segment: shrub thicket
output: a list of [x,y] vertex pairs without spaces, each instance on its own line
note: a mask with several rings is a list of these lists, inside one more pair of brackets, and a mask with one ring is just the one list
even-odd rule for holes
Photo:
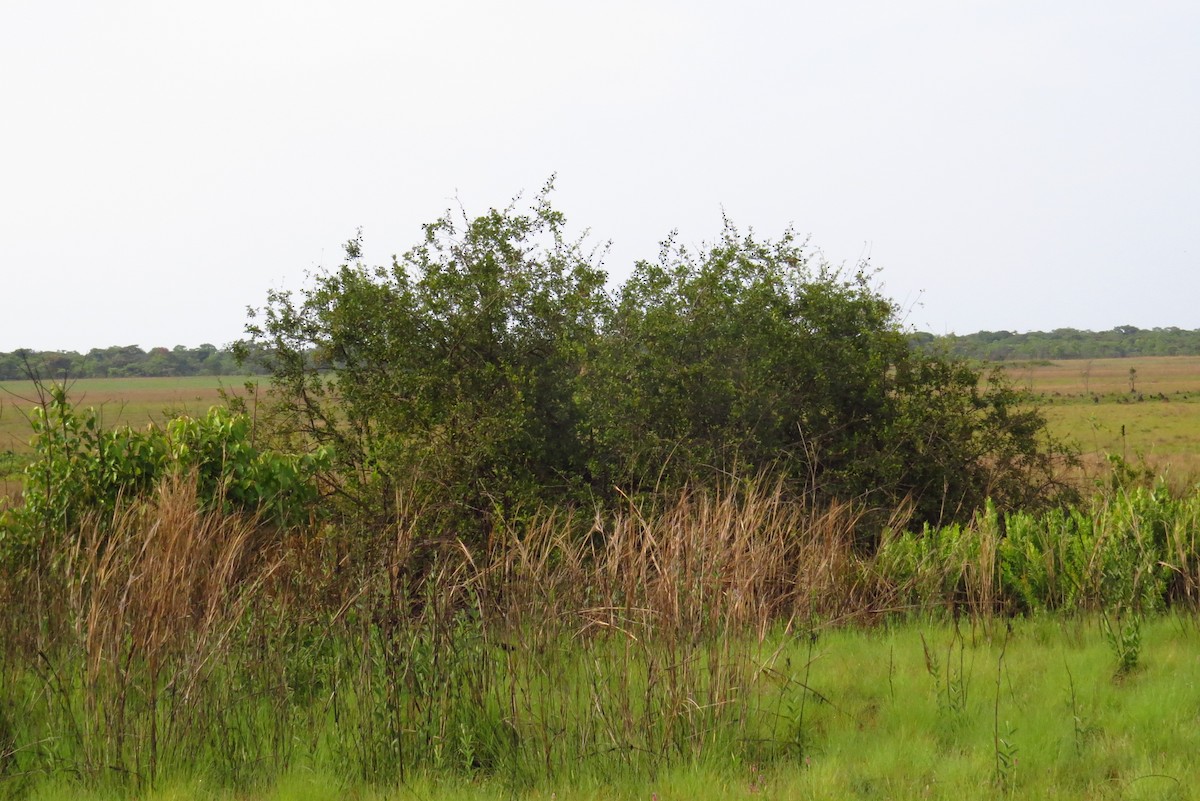
[[552,208],[546,188],[528,210],[514,205],[473,218],[447,216],[425,227],[425,240],[387,267],[366,267],[359,238],[347,243],[347,262],[299,293],[273,292],[251,326],[244,348],[264,356],[274,380],[276,430],[333,448],[340,494],[376,524],[387,521],[398,490],[417,496],[458,536],[483,538],[495,512],[566,502],[611,503],[623,496],[711,483],[720,475],[778,473],[796,495],[849,500],[875,513],[864,518],[867,533],[900,504],[911,504],[918,522],[966,521],[989,497],[1003,509],[1042,506],[1069,491],[1053,478],[1056,461],[1070,454],[1047,434],[1043,418],[1012,388],[953,358],[915,353],[908,345],[895,304],[877,292],[865,264],[847,271],[815,258],[789,230],[776,242],[744,234],[727,221],[718,241],[694,251],[667,240],[657,261],[639,263],[630,279],[610,296],[595,252],[564,234],[564,216]]

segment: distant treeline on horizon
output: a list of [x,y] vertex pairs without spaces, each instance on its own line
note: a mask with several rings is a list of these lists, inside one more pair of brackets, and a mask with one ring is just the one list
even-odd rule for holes
[[250,358],[244,366],[238,364],[230,348],[222,349],[210,344],[203,344],[195,348],[177,346],[173,348],[157,347],[146,350],[134,345],[92,349],[85,354],[74,351],[39,351],[19,349],[10,353],[0,353],[0,380],[20,380],[36,377],[46,380],[89,378],[210,376],[228,376],[264,373]]
[[[1108,331],[1096,332],[1067,328],[1044,332],[983,331],[964,335],[937,335],[925,332],[912,332],[910,340],[916,348],[982,361],[1091,359],[1131,357],[1200,355],[1200,330],[1187,330],[1174,327],[1146,329],[1123,325]],[[195,349],[182,346],[142,349],[135,345],[92,349],[85,354],[74,351],[38,351],[23,349],[0,354],[0,380],[23,380],[33,375],[48,380],[71,378],[159,377],[208,375],[217,376],[263,374],[253,357],[240,366],[230,349],[204,343]]]
[[1095,332],[1064,327],[1048,332],[983,331],[964,335],[938,335],[922,332],[913,333],[909,339],[919,348],[982,361],[1091,359],[1132,357],[1200,355],[1200,330],[1187,330],[1174,327],[1142,329],[1129,325],[1123,325],[1107,331]]

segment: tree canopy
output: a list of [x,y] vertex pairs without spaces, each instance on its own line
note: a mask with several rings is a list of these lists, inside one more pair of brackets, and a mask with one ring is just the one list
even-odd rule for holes
[[74,351],[39,351],[19,349],[10,353],[0,353],[0,380],[23,380],[34,376],[52,379],[142,377],[169,377],[202,375],[223,376],[243,374],[245,370],[239,366],[231,350],[205,343],[193,349],[178,345],[173,348],[155,347],[146,351],[135,345],[94,348],[84,354]]
[[966,519],[990,497],[1001,507],[1046,504],[1067,489],[1053,478],[1057,460],[1070,454],[1048,435],[1043,418],[1012,388],[957,359],[912,349],[894,303],[875,290],[869,265],[840,269],[813,255],[790,229],[776,240],[762,239],[727,221],[716,241],[692,250],[668,238],[656,261],[640,262],[624,285],[609,292],[597,249],[565,234],[565,217],[551,205],[549,186],[526,206],[518,201],[474,218],[451,213],[424,227],[423,241],[385,267],[364,264],[361,236],[346,244],[347,261],[298,292],[273,292],[251,322],[244,348],[257,350],[274,378],[274,423],[281,434],[332,447],[338,492],[359,512],[386,517],[399,492],[418,498],[461,535],[482,536],[491,514],[541,503],[612,503],[625,495],[771,474],[805,497],[852,500],[868,511],[911,506],[918,521],[945,522]]

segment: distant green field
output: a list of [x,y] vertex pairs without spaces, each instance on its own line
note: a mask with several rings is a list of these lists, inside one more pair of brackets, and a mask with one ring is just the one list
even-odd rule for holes
[[1015,385],[1030,389],[1039,396],[1053,432],[1080,445],[1086,472],[1093,475],[1103,469],[1107,454],[1116,454],[1136,464],[1141,463],[1179,484],[1195,482],[1200,476],[1200,357],[1146,357],[1140,358],[1072,360],[1053,362],[1013,363],[1004,366]]
[[[80,408],[92,406],[101,410],[103,422],[109,426],[123,425],[140,426],[161,422],[177,413],[205,413],[210,406],[221,403],[220,392],[222,387],[242,393],[246,378],[198,376],[194,377],[161,378],[78,379],[69,384],[69,397]],[[28,452],[31,433],[27,416],[32,407],[38,403],[36,387],[29,381],[0,381],[0,497],[13,494],[20,489],[14,474],[19,471]]]

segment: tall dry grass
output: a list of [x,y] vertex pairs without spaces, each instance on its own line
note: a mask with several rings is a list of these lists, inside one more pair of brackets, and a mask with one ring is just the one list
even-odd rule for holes
[[761,725],[753,700],[774,656],[759,644],[776,626],[808,630],[814,621],[868,616],[878,604],[879,583],[867,559],[853,550],[856,511],[843,504],[815,510],[789,500],[781,486],[692,490],[669,502],[633,503],[611,515],[554,509],[498,526],[489,551],[475,554],[451,538],[428,536],[420,506],[399,497],[394,529],[361,535],[328,529],[285,534],[253,520],[201,511],[192,481],[171,479],[150,500],[125,503],[111,517],[86,520],[69,547],[44,561],[56,567],[36,579],[57,589],[30,595],[15,606],[18,619],[48,621],[28,649],[8,648],[3,658],[21,720],[22,751],[9,759],[20,770],[53,770],[65,764],[83,777],[124,776],[144,782],[199,761],[235,782],[284,769],[296,760],[323,760],[368,779],[416,769],[504,772],[516,776],[575,769],[576,765],[647,767],[730,747]]
[[48,729],[24,747],[38,753],[33,763],[70,765],[72,772],[88,777],[110,772],[146,779],[155,776],[164,753],[193,740],[194,729],[208,724],[205,685],[212,680],[214,668],[228,655],[231,637],[282,562],[278,550],[263,539],[264,528],[254,519],[203,510],[197,500],[195,479],[173,478],[164,481],[152,499],[123,504],[109,517],[93,516],[82,523],[75,537],[58,552],[43,556],[43,572],[9,577],[8,647],[2,657],[10,687],[19,683],[20,659],[42,685],[41,690],[21,699],[31,707],[14,711],[42,721]]
[[495,598],[504,598],[496,610],[506,620],[570,621],[579,637],[611,630],[632,637],[648,629],[670,639],[699,639],[733,632],[763,634],[775,623],[799,616],[837,619],[868,615],[877,606],[880,588],[870,568],[870,559],[854,551],[854,531],[860,516],[851,505],[834,503],[818,510],[790,500],[781,485],[766,490],[738,488],[687,491],[669,503],[647,509],[635,503],[616,513],[594,515],[583,537],[576,513],[550,510],[495,539],[497,545],[479,576]]

